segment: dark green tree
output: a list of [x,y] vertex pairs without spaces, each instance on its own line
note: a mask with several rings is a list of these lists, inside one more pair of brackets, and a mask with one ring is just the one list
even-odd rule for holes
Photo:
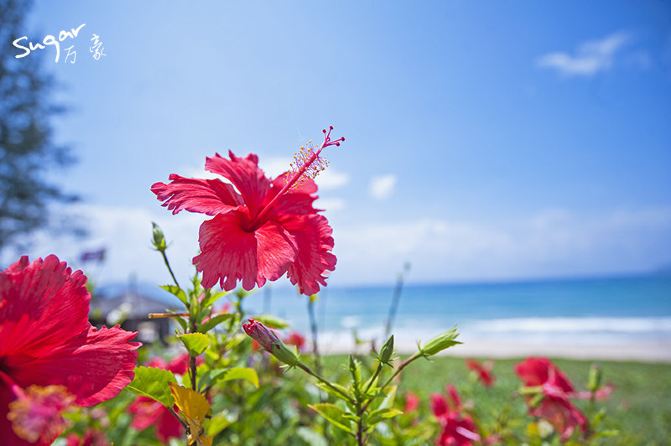
[[44,69],[40,52],[33,53],[28,57],[17,59],[18,50],[12,44],[14,39],[27,34],[24,23],[29,7],[29,2],[18,0],[0,0],[0,252],[9,247],[24,249],[29,242],[28,235],[39,229],[54,231],[80,231],[74,226],[64,224],[63,215],[53,211],[55,206],[77,201],[77,196],[66,193],[50,176],[55,179],[66,167],[74,162],[69,149],[54,142],[52,124],[53,118],[65,110],[53,102],[52,95],[55,82],[51,75]]

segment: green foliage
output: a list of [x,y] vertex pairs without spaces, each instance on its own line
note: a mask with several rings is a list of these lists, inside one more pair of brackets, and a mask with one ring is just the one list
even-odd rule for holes
[[195,356],[199,355],[205,351],[209,347],[210,343],[210,337],[205,334],[201,333],[186,333],[178,336],[186,348],[188,352]]
[[151,398],[159,402],[167,408],[171,408],[174,402],[169,387],[169,383],[176,383],[174,375],[170,372],[166,370],[150,367],[140,366],[135,369],[135,376],[133,380],[127,388],[139,395]]

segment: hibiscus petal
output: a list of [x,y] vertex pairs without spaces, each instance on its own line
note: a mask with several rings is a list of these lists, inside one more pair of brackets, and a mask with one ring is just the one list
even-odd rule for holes
[[332,230],[324,216],[317,214],[307,214],[281,220],[283,227],[295,238],[298,249],[298,255],[288,271],[288,277],[293,285],[298,284],[301,293],[308,295],[316,294],[320,289],[320,284],[325,287],[328,271],[335,271],[336,257],[331,252],[335,243],[331,235]]
[[243,197],[245,203],[253,213],[259,212],[270,187],[270,181],[258,166],[258,157],[254,154],[250,154],[244,158],[235,156],[230,150],[229,155],[230,159],[226,159],[218,154],[206,158],[206,170],[221,175],[231,181]]
[[133,371],[137,360],[137,353],[140,343],[129,341],[136,336],[136,333],[123,330],[117,326],[113,328],[103,328],[99,330],[93,327],[78,336],[65,341],[61,347],[56,348],[47,355],[37,357],[21,355],[15,355],[6,359],[13,378],[20,386],[24,387],[30,384],[45,385],[59,384],[65,386],[76,398],[76,403],[83,406],[91,406],[114,397],[128,384],[132,381],[134,375]]
[[172,173],[169,178],[171,182],[167,184],[159,182],[152,185],[151,190],[164,205],[175,214],[183,210],[210,215],[227,212],[242,204],[242,199],[232,186],[217,179],[200,179],[186,178]]
[[296,256],[296,247],[293,239],[279,224],[269,221],[255,231],[248,231],[243,228],[246,216],[240,211],[234,211],[227,214],[217,216],[201,225],[199,240],[201,253],[192,260],[197,269],[203,273],[202,286],[213,287],[218,281],[223,289],[230,290],[235,288],[240,279],[243,289],[250,290],[256,285],[262,286],[266,280],[275,280],[283,275]]
[[53,254],[43,259],[37,259],[30,264],[26,256],[0,274],[0,357],[19,352],[24,355],[40,356],[62,344],[64,340],[80,334],[89,327],[88,317],[90,296],[85,286],[86,278],[81,271],[73,271]]
[[[315,194],[317,191],[317,185],[312,179],[307,177],[300,180],[285,193],[273,206],[272,212],[274,217],[281,218],[288,214],[312,214],[318,212],[313,206],[313,202],[318,198]],[[266,203],[273,199],[277,193],[279,193],[286,183],[290,173],[286,172],[274,179],[266,199]]]

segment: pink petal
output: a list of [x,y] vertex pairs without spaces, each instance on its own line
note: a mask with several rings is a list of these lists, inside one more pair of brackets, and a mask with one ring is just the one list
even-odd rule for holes
[[235,186],[242,196],[245,203],[253,213],[260,211],[260,208],[264,201],[270,187],[270,181],[258,166],[258,157],[254,154],[249,154],[246,158],[241,158],[234,155],[233,152],[229,151],[229,160],[217,154],[212,157],[206,158],[206,170],[221,175],[229,180]]
[[326,278],[330,271],[335,271],[336,257],[331,252],[335,243],[331,235],[332,230],[324,216],[317,214],[308,214],[306,215],[296,216],[282,220],[283,227],[295,238],[298,249],[298,256],[289,268],[288,276],[292,284],[298,284],[301,294],[311,295],[318,293],[321,285],[326,286]]
[[217,179],[198,179],[186,178],[172,173],[169,178],[171,182],[167,184],[159,182],[152,185],[151,190],[164,205],[175,214],[183,210],[210,215],[227,212],[242,204],[242,199],[232,186]]

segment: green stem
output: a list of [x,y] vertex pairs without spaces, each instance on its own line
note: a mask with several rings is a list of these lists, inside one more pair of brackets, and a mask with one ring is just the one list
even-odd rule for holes
[[314,308],[314,300],[309,297],[308,300],[308,312],[310,324],[311,333],[312,337],[312,346],[315,364],[316,369],[318,374],[323,373],[321,357],[318,346],[318,327],[315,313]]
[[368,382],[365,388],[363,393],[366,394],[372,385],[375,380],[380,374],[382,370],[383,366],[384,365],[380,362],[377,367],[373,375]]
[[[401,363],[391,376],[387,379],[381,387],[381,390],[385,388],[400,374],[402,370],[414,361],[422,356],[421,352],[417,352],[407,359]],[[366,410],[372,401],[370,398],[364,405],[362,409],[362,414]]]
[[176,286],[181,289],[181,286],[180,286],[172,269],[166,254],[165,249],[161,249],[163,250],[159,250],[163,258],[165,264]]
[[355,402],[350,395],[335,386],[327,380],[318,374],[311,370],[308,366],[301,362],[297,363],[297,367],[298,367],[328,387],[332,390],[341,395],[350,403],[355,404]]

